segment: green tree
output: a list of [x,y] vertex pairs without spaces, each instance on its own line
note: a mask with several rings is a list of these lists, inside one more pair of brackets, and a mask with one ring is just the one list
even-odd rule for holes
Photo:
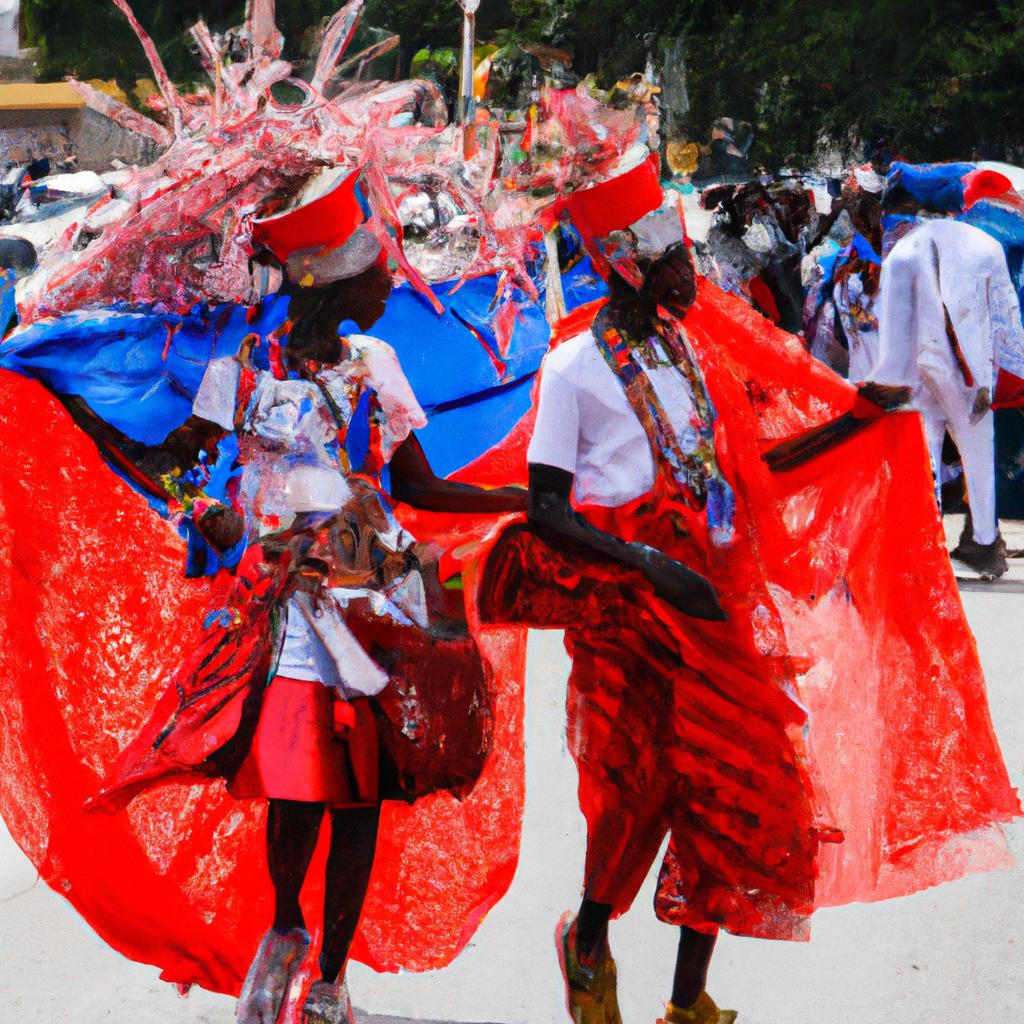
[[[22,0],[29,40],[40,49],[40,75],[47,80],[72,75],[83,78],[114,78],[124,86],[150,74],[148,62],[130,26],[110,0]],[[187,30],[202,17],[215,29],[226,29],[244,21],[244,0],[132,0],[133,11],[154,40],[171,76],[180,81],[194,81],[201,75],[189,48]],[[341,5],[333,0],[277,0],[277,23],[286,38],[286,56],[300,57],[306,31]]]
[[[579,74],[595,73],[606,87],[624,74],[672,56],[665,73],[674,79],[668,95],[687,98],[672,120],[696,140],[706,140],[713,118],[725,115],[749,120],[757,126],[756,159],[770,166],[809,161],[824,139],[856,158],[862,141],[882,134],[908,157],[921,160],[969,157],[980,149],[1024,158],[1024,0],[817,0],[602,0],[483,0],[478,16],[479,38],[549,42],[571,50]],[[41,49],[44,76],[115,77],[125,85],[149,72],[139,45],[110,0],[24,0],[31,35]],[[200,14],[217,28],[239,23],[244,5],[240,0],[134,0],[135,12],[153,35],[173,77],[187,81],[197,76],[184,32]],[[455,0],[368,0],[364,23],[402,36],[399,73],[406,74],[413,55],[423,47],[457,47],[461,15]],[[301,53],[311,27],[337,7],[341,0],[278,0],[278,21],[293,57]]]

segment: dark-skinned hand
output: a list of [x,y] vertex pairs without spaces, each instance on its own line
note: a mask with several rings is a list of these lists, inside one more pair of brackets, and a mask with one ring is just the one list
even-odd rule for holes
[[892,411],[910,401],[912,390],[909,386],[886,385],[869,381],[858,385],[857,392],[860,397],[871,402],[886,411]]
[[643,571],[654,588],[656,595],[677,610],[690,617],[713,621],[724,621],[727,616],[719,603],[713,587],[704,577],[679,562],[652,548],[644,548]]

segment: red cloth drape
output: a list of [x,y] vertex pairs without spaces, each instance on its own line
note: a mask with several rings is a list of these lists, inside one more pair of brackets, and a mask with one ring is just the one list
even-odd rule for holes
[[[754,678],[806,712],[806,733],[756,749],[770,766],[786,741],[795,740],[812,790],[816,822],[842,832],[845,841],[820,845],[814,898],[807,908],[892,897],[1008,862],[1001,824],[1020,812],[992,728],[977,650],[961,606],[937,513],[921,424],[915,412],[879,416],[861,431],[792,471],[774,473],[758,455],[774,444],[830,421],[856,406],[855,390],[805,352],[798,339],[772,327],[745,303],[704,282],[684,325],[717,413],[715,454],[736,499],[733,541],[717,546],[683,514],[675,543],[662,508],[634,519],[606,515],[604,526],[668,549],[711,578],[732,621],[728,627],[675,617],[673,642],[688,664],[728,693]],[[624,615],[606,591],[581,584],[588,570],[559,572],[550,625],[603,628]],[[548,592],[535,607],[521,593],[503,598],[488,592],[485,566],[484,616],[500,622],[503,607],[511,620],[543,625]],[[727,922],[748,934],[800,937],[789,924],[737,919]],[[656,606],[641,601],[632,614],[640,632]],[[669,886],[658,906],[669,916],[673,894]],[[576,604],[564,602],[567,591],[581,595]]]
[[[235,994],[272,913],[272,893],[265,867],[263,802],[231,800],[221,782],[162,787],[139,795],[127,809],[110,814],[82,809],[125,746],[138,734],[174,671],[194,651],[215,591],[228,589],[231,580],[184,580],[184,547],[171,527],[107,468],[90,442],[40,384],[0,371],[0,429],[7,461],[0,485],[0,814],[49,886],[66,896],[104,940],[132,959],[160,966],[166,979]],[[440,968],[451,961],[510,883],[516,866],[523,794],[521,704],[525,644],[519,630],[488,631],[479,644],[496,669],[495,752],[471,796],[461,803],[448,795],[428,797],[411,806],[386,803],[373,879],[353,956],[381,970]],[[317,922],[322,912],[322,848],[303,894],[308,921]],[[453,524],[472,535],[474,523]]]

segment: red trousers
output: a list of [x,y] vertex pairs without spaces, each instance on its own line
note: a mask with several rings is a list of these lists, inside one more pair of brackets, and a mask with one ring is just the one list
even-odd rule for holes
[[276,676],[267,687],[250,749],[228,787],[235,798],[259,797],[329,804],[335,807],[375,805],[378,801],[378,739],[375,718],[367,700],[341,701],[334,689],[319,682]]
[[[566,647],[573,660],[568,697],[568,732],[579,773],[579,801],[588,825],[585,895],[621,913],[631,905],[667,833],[672,839],[661,872],[656,910],[661,920],[707,932],[722,927],[739,934],[777,938],[804,937],[813,908],[819,844],[822,840],[802,752],[803,715],[771,657],[765,657],[764,613],[753,584],[744,603],[731,603],[729,622],[706,623],[679,615],[652,596],[637,595],[626,616],[611,628],[578,627],[566,630]],[[707,532],[692,513],[658,491],[647,499],[619,509],[582,509],[595,525],[617,536],[648,543],[704,572],[702,552],[692,541]]]
[[708,932],[723,926],[735,933],[783,938],[802,936],[813,901],[817,839],[804,778],[787,763],[785,734],[777,735],[754,706],[745,708],[711,680],[683,664],[641,631],[596,632],[566,632],[566,646],[573,660],[568,693],[569,744],[579,770],[579,803],[588,825],[585,895],[622,913],[631,905],[667,834],[672,838],[661,872],[655,911],[663,921]]
[[621,913],[630,906],[667,833],[672,839],[659,890],[657,911],[662,920],[707,931],[720,926],[738,934],[776,938],[803,938],[814,903],[818,848],[822,839],[802,742],[807,720],[793,684],[794,668],[777,613],[773,613],[754,546],[738,545],[721,555],[709,549],[707,528],[701,516],[660,490],[619,509],[579,509],[595,526],[623,539],[650,544],[715,579],[713,559],[729,558],[731,588],[721,591],[729,621],[707,622],[684,617],[662,602],[641,575],[562,546],[553,546],[524,528],[507,530],[486,563],[480,598],[481,620],[564,629],[572,665],[568,697],[568,739],[579,770],[579,801],[588,825],[585,895]]

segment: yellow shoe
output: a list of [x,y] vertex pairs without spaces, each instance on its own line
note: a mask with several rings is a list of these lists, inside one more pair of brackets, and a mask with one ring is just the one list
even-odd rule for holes
[[567,1009],[574,1024],[622,1024],[617,1001],[617,974],[615,962],[609,953],[592,966],[580,961],[576,949],[575,916],[568,911],[559,921],[556,930],[556,941],[561,969],[566,986]]
[[656,1024],[733,1024],[738,1016],[736,1011],[719,1009],[707,992],[702,992],[696,1001],[688,1008],[678,1008],[670,1002],[666,1006],[665,1016],[659,1020]]

